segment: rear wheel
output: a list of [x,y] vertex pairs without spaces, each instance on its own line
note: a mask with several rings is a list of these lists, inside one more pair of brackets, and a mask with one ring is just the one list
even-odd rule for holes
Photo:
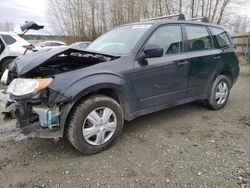
[[70,116],[69,125],[67,132],[67,136],[69,140],[76,149],[85,154],[92,154],[100,152],[108,148],[120,134],[122,130],[124,120],[122,111],[120,105],[113,99],[109,97],[105,96],[97,95],[88,98],[77,105]]
[[231,83],[229,79],[225,76],[223,75],[219,75],[214,82],[210,92],[209,100],[208,98],[205,102],[205,105],[215,110],[218,110],[224,107],[226,104],[228,100],[230,93]]

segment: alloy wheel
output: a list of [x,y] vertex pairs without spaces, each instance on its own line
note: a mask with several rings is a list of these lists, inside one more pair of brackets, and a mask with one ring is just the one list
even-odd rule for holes
[[217,104],[222,105],[226,100],[228,96],[229,91],[228,86],[228,84],[227,83],[222,81],[222,82],[219,83],[217,87],[215,97]]

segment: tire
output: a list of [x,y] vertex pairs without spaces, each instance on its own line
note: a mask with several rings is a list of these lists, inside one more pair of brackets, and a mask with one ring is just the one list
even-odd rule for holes
[[[224,107],[226,104],[228,100],[230,93],[231,86],[231,82],[229,78],[223,75],[219,75],[215,80],[212,86],[209,97],[208,99],[204,101],[204,105],[214,110],[218,110]],[[225,93],[224,91],[225,89]]]
[[[100,152],[109,148],[115,140],[121,133],[123,127],[124,119],[122,110],[119,104],[113,99],[109,97],[101,95],[96,95],[88,98],[80,102],[73,110],[70,115],[67,133],[67,138],[75,148],[79,151],[84,154],[94,154]],[[104,113],[109,115],[104,117]],[[112,132],[108,131],[112,130]],[[92,135],[91,137],[88,135]]]
[[3,74],[8,65],[16,58],[8,58],[4,60],[1,62],[1,73]]

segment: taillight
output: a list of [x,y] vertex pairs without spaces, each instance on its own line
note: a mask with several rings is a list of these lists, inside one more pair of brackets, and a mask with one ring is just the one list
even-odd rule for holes
[[35,48],[34,47],[34,45],[30,44],[28,45],[23,45],[22,47],[28,50]]
[[234,52],[234,53],[236,57],[240,57],[240,52],[236,49]]

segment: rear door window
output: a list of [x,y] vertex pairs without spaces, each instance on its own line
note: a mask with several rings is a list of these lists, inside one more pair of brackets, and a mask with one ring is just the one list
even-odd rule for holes
[[154,32],[149,39],[146,44],[154,44],[158,45],[163,48],[164,51],[163,54],[165,56],[169,54],[178,54],[182,52],[182,33],[181,26],[177,25],[167,25],[161,27]]
[[188,50],[191,51],[197,51],[211,49],[212,47],[212,43],[211,38],[206,28],[207,27],[202,26],[186,25],[186,29],[188,41]]
[[16,42],[16,38],[15,40],[11,35],[1,35],[1,36],[6,44],[9,45],[10,45]]
[[219,48],[223,48],[229,46],[230,44],[230,40],[227,34],[223,29],[212,27],[210,27],[210,29],[212,33],[213,37],[215,37],[215,39]]

